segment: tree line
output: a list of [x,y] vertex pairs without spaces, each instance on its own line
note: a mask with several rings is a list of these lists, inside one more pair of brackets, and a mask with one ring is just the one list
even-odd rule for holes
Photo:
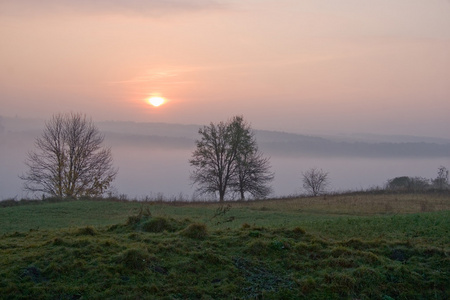
[[386,188],[387,190],[400,191],[409,191],[416,192],[430,190],[446,190],[450,188],[449,179],[449,171],[445,166],[440,166],[437,171],[437,176],[433,179],[429,179],[421,177],[416,177],[404,176],[396,177],[387,181]]

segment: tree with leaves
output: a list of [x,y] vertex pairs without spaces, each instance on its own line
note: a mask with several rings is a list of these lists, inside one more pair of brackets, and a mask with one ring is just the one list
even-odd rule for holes
[[324,193],[329,183],[328,175],[329,173],[317,168],[311,168],[306,171],[302,173],[303,188],[307,191],[313,196],[317,196]]
[[413,192],[424,191],[429,188],[429,180],[425,178],[419,177],[414,177],[402,176],[400,177],[396,177],[387,181],[386,188],[386,189],[390,190],[399,191],[411,191]]
[[255,197],[265,197],[270,194],[271,190],[267,185],[273,178],[273,174],[269,172],[270,165],[268,159],[263,157],[258,150],[254,134],[249,124],[245,122],[242,116],[236,116],[227,122],[221,122],[217,124],[212,123],[199,129],[200,139],[196,141],[196,149],[193,153],[189,162],[195,169],[191,174],[191,180],[198,186],[196,191],[200,194],[218,194],[220,202],[224,201],[226,195],[231,192],[240,193],[241,199],[245,199],[245,194],[248,193]]
[[24,182],[24,190],[32,192],[41,192],[48,195],[61,198],[65,197],[100,196],[108,190],[117,173],[117,169],[113,168],[111,149],[102,147],[104,137],[95,126],[92,121],[87,119],[86,115],[71,113],[54,115],[46,124],[42,136],[36,139],[36,150],[29,152],[25,163],[28,167],[28,172],[20,177]]

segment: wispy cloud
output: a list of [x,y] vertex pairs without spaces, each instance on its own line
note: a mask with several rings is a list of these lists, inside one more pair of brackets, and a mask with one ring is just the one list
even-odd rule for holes
[[40,15],[60,13],[98,14],[130,14],[151,17],[156,17],[168,14],[177,13],[190,12],[202,10],[222,9],[226,6],[223,1],[215,0],[97,0],[93,1],[87,0],[42,0],[38,1],[32,0],[16,0],[12,1],[6,0],[0,0],[0,15],[20,16],[23,15]]
[[195,79],[190,76],[191,80],[184,80],[187,74],[210,73],[227,71],[231,71],[237,74],[240,70],[246,73],[253,71],[248,71],[255,69],[257,70],[252,72],[259,72],[261,68],[271,69],[276,68],[281,68],[289,66],[307,64],[318,62],[334,60],[340,58],[340,56],[323,55],[321,56],[318,55],[302,59],[270,60],[268,61],[258,61],[246,63],[226,64],[218,64],[203,66],[184,66],[170,67],[163,69],[148,69],[143,73],[132,78],[116,81],[110,81],[107,83],[112,85],[149,83],[161,85],[177,85],[194,83]]

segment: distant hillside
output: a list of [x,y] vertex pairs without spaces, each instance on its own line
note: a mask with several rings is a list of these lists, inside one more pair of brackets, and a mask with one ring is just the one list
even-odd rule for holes
[[[399,137],[400,142],[370,142],[354,140],[342,141],[338,137],[329,138],[291,133],[262,130],[255,130],[256,137],[262,151],[269,155],[289,156],[310,155],[324,156],[367,157],[450,157],[450,141],[446,144],[444,139],[412,137]],[[195,139],[199,138],[198,131],[201,125],[189,125],[154,123],[110,122],[98,123],[107,133],[108,138],[113,144],[125,142],[130,144],[151,147],[171,147],[191,149],[195,146]],[[422,140],[434,140],[437,142],[426,142]],[[377,136],[378,140],[382,140],[382,136]],[[394,139],[390,135],[385,139]],[[411,142],[403,142],[407,139]]]
[[122,122],[109,121],[105,122],[97,122],[98,127],[103,131],[121,134],[130,134],[136,136],[160,136],[176,138],[188,138],[193,139],[197,138],[198,134],[198,129],[202,126],[198,125],[184,125],[180,124],[158,123],[150,123],[128,122]]
[[[398,136],[388,136],[364,134],[344,136],[333,136],[323,137],[265,130],[255,130],[256,136],[261,149],[265,154],[275,156],[301,156],[305,155],[343,157],[450,157],[450,140],[428,137]],[[195,140],[199,137],[198,130],[202,125],[190,125],[159,123],[146,123],[130,122],[109,121],[96,123],[101,131],[105,133],[107,144],[113,147],[118,146],[181,149],[193,149],[195,145]],[[40,134],[45,123],[41,120],[2,117],[1,121],[3,135],[16,139],[20,138],[29,139]]]
[[292,141],[280,142],[271,142],[261,143],[261,148],[266,149],[266,152],[275,155],[285,155],[294,156],[307,154],[310,155],[325,156],[348,157],[450,157],[450,144],[445,145],[429,143],[377,143],[355,142],[337,142],[330,140],[319,138],[311,139]]

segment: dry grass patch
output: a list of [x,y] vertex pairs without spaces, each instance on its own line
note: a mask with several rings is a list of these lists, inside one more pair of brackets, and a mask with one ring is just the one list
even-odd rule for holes
[[296,212],[331,214],[364,215],[387,214],[397,214],[427,212],[450,210],[450,193],[397,194],[387,193],[374,194],[366,193],[350,193],[352,194],[332,195],[313,197],[304,197],[284,199],[246,202],[238,202],[233,204],[233,208],[247,207],[248,208],[261,211],[273,211]]

